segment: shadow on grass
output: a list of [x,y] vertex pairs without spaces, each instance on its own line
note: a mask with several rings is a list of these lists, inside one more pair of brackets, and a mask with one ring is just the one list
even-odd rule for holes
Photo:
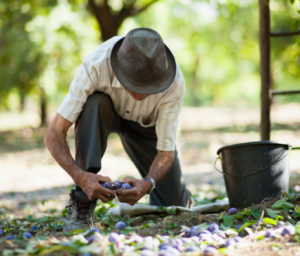
[[69,184],[69,185],[57,187],[48,188],[30,191],[24,192],[14,192],[16,191],[6,192],[0,193],[0,205],[9,203],[21,205],[24,204],[32,204],[44,202],[48,200],[55,200],[59,198],[59,197],[63,195],[64,196],[68,194],[73,187],[74,189],[74,184]]

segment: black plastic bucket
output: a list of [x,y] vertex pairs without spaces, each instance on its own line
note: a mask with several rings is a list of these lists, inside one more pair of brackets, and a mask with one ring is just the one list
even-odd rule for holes
[[286,143],[267,141],[260,141],[256,142],[243,143],[227,146],[221,148],[216,152],[219,156],[216,161],[220,158],[222,163],[222,172],[224,179],[228,197],[229,199],[230,207],[241,208],[245,208],[255,204],[261,203],[266,197],[281,198],[282,194],[281,190],[287,192],[288,192],[289,182],[289,151],[291,150],[291,146]]

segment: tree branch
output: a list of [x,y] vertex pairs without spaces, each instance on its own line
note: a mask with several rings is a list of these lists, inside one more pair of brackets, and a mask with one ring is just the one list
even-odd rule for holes
[[129,5],[124,5],[123,7],[117,16],[117,19],[122,23],[125,19],[129,17],[134,16],[144,11],[151,5],[160,0],[153,0],[142,7],[138,9],[134,7],[135,0]]
[[293,36],[300,35],[300,30],[296,31],[290,31],[274,32],[270,33],[270,36],[273,37],[284,37]]
[[133,16],[138,14],[144,11],[150,6],[156,2],[160,0],[154,0],[150,2],[144,6],[136,10],[135,11],[132,15]]

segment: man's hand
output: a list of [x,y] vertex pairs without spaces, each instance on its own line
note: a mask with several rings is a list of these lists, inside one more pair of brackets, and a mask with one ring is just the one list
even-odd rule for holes
[[117,192],[117,196],[120,202],[129,203],[127,204],[134,205],[141,198],[150,191],[152,187],[152,183],[148,180],[145,180],[147,181],[131,178],[127,177],[119,181],[122,183],[130,183],[133,187],[132,189],[126,190],[122,190],[118,189]]
[[100,185],[99,182],[107,182],[111,183],[111,179],[108,177],[95,174],[82,171],[75,179],[75,183],[80,186],[87,196],[91,201],[98,199],[99,199],[104,203],[105,203],[114,199],[117,191],[113,191],[105,188]]

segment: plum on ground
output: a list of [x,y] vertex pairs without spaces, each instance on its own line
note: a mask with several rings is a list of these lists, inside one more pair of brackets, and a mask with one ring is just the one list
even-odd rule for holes
[[284,227],[281,233],[282,236],[285,236],[286,234],[290,235],[294,235],[295,233],[295,227],[292,225],[288,225]]
[[94,232],[101,233],[100,229],[97,227],[91,227],[90,232]]
[[243,238],[239,236],[236,236],[234,239],[235,242],[238,243],[244,240],[243,239]]
[[211,223],[208,228],[209,231],[213,232],[219,230],[219,225],[216,223]]
[[121,236],[117,233],[116,232],[112,232],[112,234],[111,232],[108,239],[110,243],[111,242],[116,243],[117,241],[121,241],[122,240]]
[[276,226],[276,228],[279,228],[284,226],[285,224],[285,222],[283,221],[279,221]]
[[88,240],[88,244],[95,243],[97,243],[101,241],[102,240],[101,237],[100,237],[96,235],[93,235],[89,237]]
[[8,235],[6,238],[6,240],[14,240],[16,237],[13,235]]
[[217,254],[218,253],[218,249],[212,246],[207,246],[204,251],[204,253],[203,251],[204,256],[212,256]]
[[275,231],[273,230],[267,230],[264,236],[264,237],[271,238],[275,238],[276,236],[275,235]]
[[126,223],[124,221],[120,221],[115,224],[115,228],[119,230],[122,230],[126,228]]
[[229,210],[228,208],[228,213],[231,214],[236,214],[237,213],[237,209],[235,208],[230,208]]
[[132,188],[131,184],[127,183],[123,183],[122,185],[122,189],[125,190],[132,189]]
[[236,226],[237,231],[238,230],[243,226],[239,224],[237,225]]
[[25,232],[27,233],[24,233],[23,238],[30,239],[32,238],[32,236],[29,232]]
[[118,180],[114,182],[114,186],[116,189],[120,189],[122,186],[122,185]]
[[33,230],[29,230],[31,231],[26,231],[32,235],[32,236],[36,234]]
[[225,243],[225,246],[228,247],[233,245],[237,243],[236,242],[234,239],[229,238]]
[[69,246],[70,244],[70,242],[66,241],[64,241],[60,244],[63,246]]
[[2,229],[0,229],[0,237],[5,236],[5,231]]
[[201,250],[199,246],[194,245],[189,247],[184,251],[187,252],[200,252]]
[[35,225],[34,224],[31,228],[33,229],[31,230],[38,230],[39,228],[39,226]]

